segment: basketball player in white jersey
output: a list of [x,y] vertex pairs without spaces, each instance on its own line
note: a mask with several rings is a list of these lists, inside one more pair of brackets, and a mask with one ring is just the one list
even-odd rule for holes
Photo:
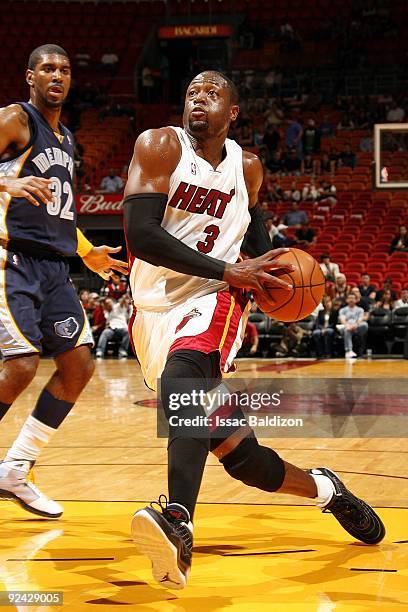
[[[124,217],[131,266],[130,279],[135,309],[130,330],[146,384],[155,390],[160,377],[161,401],[169,423],[168,472],[169,503],[163,495],[159,499],[162,513],[149,506],[135,513],[132,522],[132,535],[138,549],[151,559],[154,579],[170,588],[184,588],[191,563],[192,539],[192,520],[207,454],[213,452],[231,476],[247,484],[270,492],[278,491],[315,499],[318,506],[331,512],[349,533],[367,543],[376,543],[384,537],[384,527],[370,506],[353,496],[334,473],[325,468],[304,471],[284,461],[272,449],[259,445],[253,432],[245,422],[240,407],[231,409],[228,415],[244,423],[228,430],[173,425],[171,399],[183,392],[193,399],[195,391],[207,391],[217,385],[222,375],[233,369],[233,360],[241,344],[248,310],[244,289],[254,289],[264,294],[264,281],[277,287],[288,286],[275,275],[293,268],[279,263],[276,257],[286,249],[271,251],[271,242],[263,224],[257,198],[264,174],[258,158],[227,138],[230,122],[236,120],[239,111],[237,90],[231,81],[218,72],[208,71],[195,76],[187,89],[182,129],[169,127],[144,132],[137,139],[125,192]],[[185,419],[206,415],[203,408],[192,401],[178,410]],[[245,233],[246,252],[256,258],[237,262]]]

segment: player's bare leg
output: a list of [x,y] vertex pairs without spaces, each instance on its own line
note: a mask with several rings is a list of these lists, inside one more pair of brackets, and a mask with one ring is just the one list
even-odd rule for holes
[[[63,510],[61,506],[52,500],[48,499],[28,478],[29,472],[44,446],[48,443],[72,408],[76,400],[92,375],[94,366],[88,346],[81,346],[55,357],[56,370],[40,395],[33,413],[28,417],[15,441],[7,453],[5,458],[0,467],[0,498],[13,500],[30,512],[48,518],[57,518],[62,515]],[[38,355],[33,358],[25,358],[31,366],[19,366],[20,371],[25,367],[31,376],[31,381],[38,363]],[[8,379],[13,371],[7,364],[13,362],[6,362],[7,373]],[[11,399],[13,395],[12,387],[4,397]],[[20,384],[27,386],[29,375],[25,378]]]
[[291,464],[284,461],[285,473],[285,477],[282,485],[278,491],[279,493],[283,493],[295,495],[302,497],[312,498],[316,498],[318,494],[316,484],[312,476],[303,470]]

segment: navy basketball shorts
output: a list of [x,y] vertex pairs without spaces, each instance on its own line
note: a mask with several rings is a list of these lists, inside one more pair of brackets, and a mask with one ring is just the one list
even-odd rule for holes
[[92,334],[86,315],[69,277],[69,266],[65,260],[27,254],[17,251],[13,251],[0,247],[0,350],[3,361],[23,355],[37,353],[54,357],[78,346],[93,344]]

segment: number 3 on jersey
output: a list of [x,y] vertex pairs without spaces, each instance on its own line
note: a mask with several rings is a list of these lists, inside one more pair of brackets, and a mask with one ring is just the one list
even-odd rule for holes
[[[49,187],[50,190],[53,196],[53,201],[47,204],[47,213],[53,216],[60,216],[61,219],[70,220],[70,221],[74,220],[74,213],[71,208],[73,203],[73,196],[71,184],[67,181],[62,184],[58,177],[51,177],[52,182]],[[62,208],[62,195],[66,193],[67,197],[64,205]]]
[[199,251],[206,254],[210,253],[214,247],[215,240],[218,238],[220,231],[219,226],[212,224],[206,227],[203,231],[207,236],[206,240],[197,242],[196,246]]

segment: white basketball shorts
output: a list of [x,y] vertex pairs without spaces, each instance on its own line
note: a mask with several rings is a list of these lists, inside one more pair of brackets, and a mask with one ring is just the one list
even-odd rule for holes
[[157,390],[157,380],[163,372],[167,358],[172,352],[182,349],[196,350],[207,354],[218,350],[221,356],[220,365],[222,376],[235,370],[234,359],[242,343],[250,306],[243,291],[232,289],[209,294],[197,298],[191,297],[183,304],[162,312],[143,311],[135,308],[129,324],[129,333],[135,353],[139,361],[146,384],[153,390]]

